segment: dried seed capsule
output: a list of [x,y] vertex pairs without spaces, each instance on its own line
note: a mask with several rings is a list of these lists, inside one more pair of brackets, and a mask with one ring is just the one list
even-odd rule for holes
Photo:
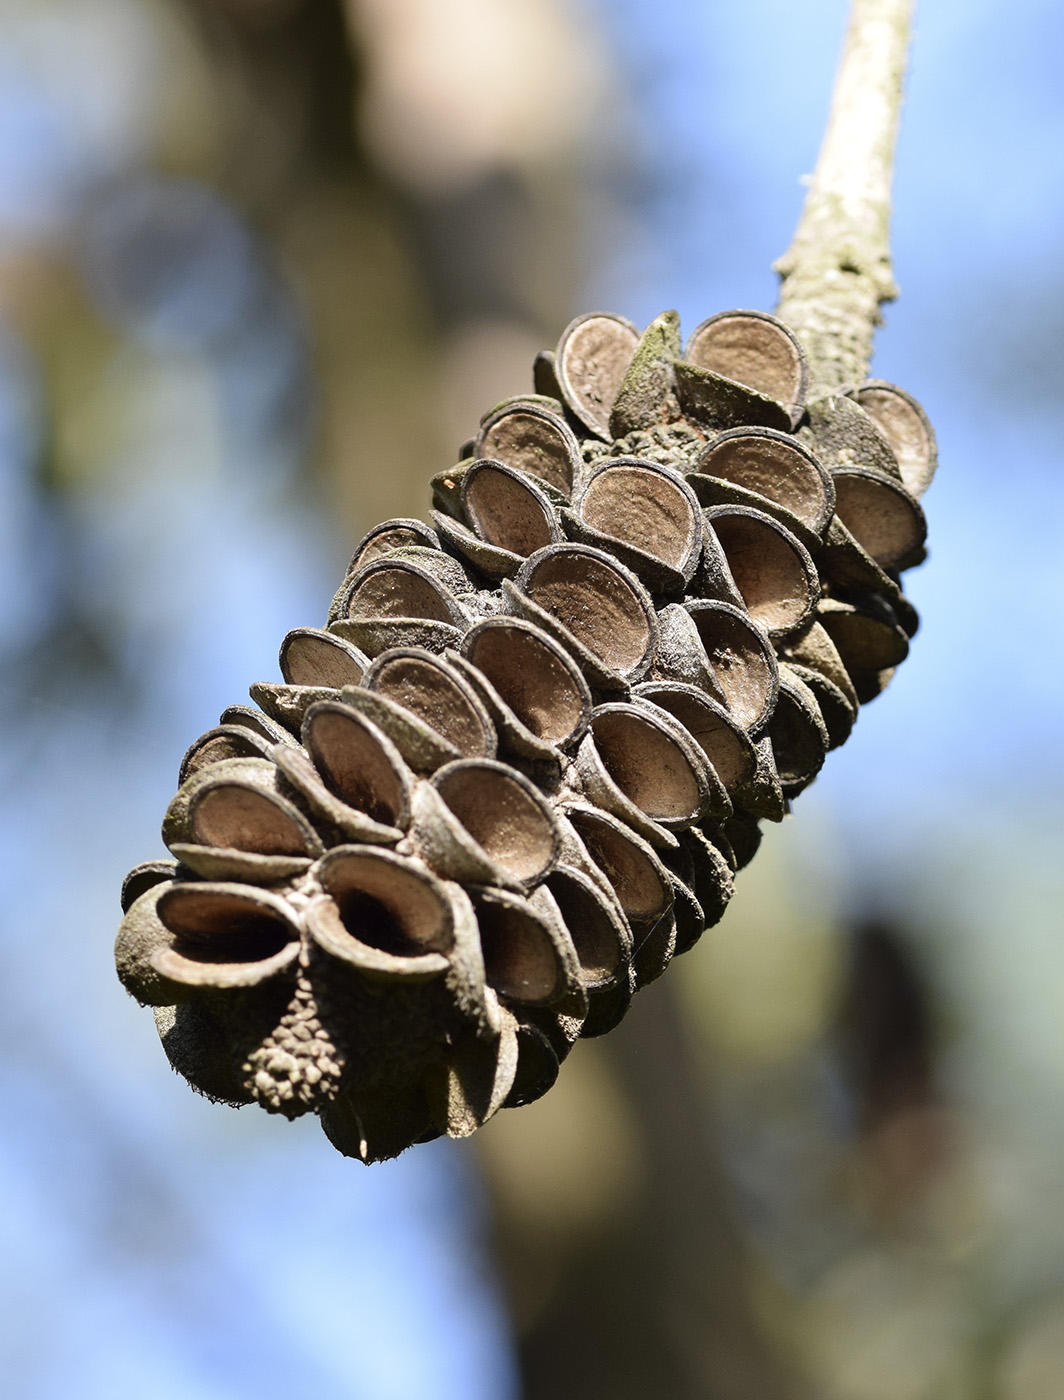
[[711,841],[702,828],[695,827],[681,836],[681,844],[690,855],[693,892],[702,910],[706,928],[714,926],[723,915],[734,889],[732,867],[720,846]]
[[475,456],[494,460],[527,474],[566,496],[571,492],[581,465],[579,446],[573,433],[560,415],[546,406],[525,400],[514,406],[503,406],[486,417],[475,441]]
[[609,425],[611,436],[616,439],[656,423],[664,423],[677,416],[673,366],[681,351],[680,323],[678,313],[669,311],[660,315],[647,327],[629,361],[622,381],[612,403]]
[[713,507],[705,512],[706,522],[722,547],[730,574],[752,619],[764,627],[772,639],[779,640],[800,630],[811,618],[820,594],[818,575],[810,555],[794,536],[769,514],[740,507]]
[[691,335],[684,350],[685,359],[695,365],[746,386],[787,409],[790,426],[798,421],[804,404],[808,374],[806,356],[795,334],[778,318],[756,311],[722,312],[702,322]]
[[186,752],[180,764],[178,782],[180,786],[194,773],[222,761],[239,758],[267,758],[275,742],[241,725],[221,725],[208,730],[195,741]]
[[828,733],[814,694],[793,671],[781,671],[779,696],[768,729],[775,764],[784,795],[789,798],[795,796],[811,782],[822,766],[829,747]]
[[829,750],[839,746],[848,738],[857,717],[857,707],[856,698],[853,704],[838,686],[818,671],[804,666],[780,661],[781,684],[784,676],[799,680],[812,692],[826,727]]
[[711,806],[726,800],[703,753],[682,724],[654,705],[611,703],[598,707],[591,715],[591,729],[595,747],[611,779],[637,808],[668,829],[681,829],[694,824],[710,811]]
[[282,748],[274,754],[274,759],[290,790],[297,794],[312,815],[317,827],[324,835],[329,846],[339,843],[352,842],[393,845],[401,839],[402,831],[392,825],[380,822],[338,796],[327,786],[306,754],[300,749]]
[[834,644],[851,679],[855,673],[877,672],[898,666],[908,654],[909,640],[890,612],[889,608],[872,606],[870,599],[858,605],[834,599],[824,599],[818,609],[818,619]]
[[546,495],[522,472],[499,462],[480,460],[473,463],[462,478],[461,497],[466,516],[480,538],[502,550],[523,557],[562,539],[562,532],[552,505]]
[[691,685],[726,704],[725,695],[715,674],[693,618],[683,605],[671,604],[658,612],[659,640],[653,664],[648,674],[648,680],[674,682]]
[[326,687],[338,689],[345,684],[358,684],[369,664],[369,657],[331,632],[312,628],[297,628],[289,632],[282,643],[279,658],[280,669],[286,683],[291,686]]
[[651,846],[622,821],[601,809],[581,804],[568,804],[565,809],[568,819],[593,862],[605,876],[614,891],[632,930],[634,939],[638,942],[672,909],[673,893],[667,871]]
[[205,990],[223,991],[258,987],[278,977],[291,976],[299,951],[299,927],[286,903],[269,892],[235,883],[175,883],[168,881],[149,888],[132,904],[121,925],[116,944],[116,963],[120,979],[139,1001],[158,1006],[174,1006]]
[[926,520],[918,503],[905,489],[889,477],[869,469],[838,469],[834,474],[837,515],[858,542],[883,569],[902,570],[921,560],[926,536]]
[[738,426],[755,425],[786,431],[791,427],[791,411],[781,403],[731,379],[680,359],[674,366],[677,394],[685,415],[704,429],[719,431]]
[[[367,564],[352,575],[340,605],[341,619],[423,619],[461,628],[468,624],[468,616],[458,603],[450,586],[418,563],[390,555]],[[470,581],[461,575],[461,586],[468,589]]]
[[511,880],[527,888],[543,879],[556,861],[559,850],[559,836],[550,806],[530,781],[508,765],[493,761],[462,760],[445,765],[433,776],[432,785],[459,822],[499,870]]
[[615,675],[628,682],[640,679],[651,664],[657,639],[656,615],[647,594],[634,575],[603,551],[578,544],[552,546],[531,556],[516,579],[516,587],[563,628],[580,663],[588,656],[606,670],[606,683]]
[[496,737],[489,715],[478,695],[461,674],[444,659],[422,649],[405,648],[386,651],[369,668],[363,682],[365,688],[389,699],[420,718],[462,757],[494,757]]
[[434,510],[430,512],[443,544],[466,565],[485,577],[491,582],[498,582],[505,578],[513,578],[519,570],[523,562],[524,556],[487,543],[466,526]]
[[[438,654],[460,643],[463,628],[471,619],[470,615],[456,599],[447,603],[460,624],[419,617],[353,617],[339,619],[329,624],[329,629],[365,651],[372,658],[388,650],[405,647],[417,647]],[[319,694],[318,699],[329,698]]]
[[471,627],[462,642],[462,654],[483,675],[517,718],[538,739],[563,749],[574,745],[586,730],[591,710],[591,693],[582,673],[565,649],[533,624],[511,617],[486,620]]
[[782,508],[817,536],[822,535],[834,509],[835,491],[831,477],[812,452],[788,434],[770,429],[742,427],[721,433],[710,442],[696,462],[695,472],[737,486],[760,497],[763,501]]
[[575,1006],[581,1016],[586,1009],[586,999],[581,990],[576,951],[552,900],[543,898],[541,891],[531,898],[498,888],[474,887],[470,890],[479,927],[487,982],[506,1004],[537,1007]]
[[887,440],[897,460],[904,484],[915,497],[921,497],[933,478],[937,463],[935,435],[925,412],[915,399],[897,386],[882,380],[866,381],[854,394],[856,401],[872,419]]
[[410,821],[410,797],[414,780],[398,749],[381,729],[363,714],[340,702],[323,702],[312,707],[305,720],[302,735],[305,748],[327,788],[345,803],[383,826],[405,830]]
[[563,333],[557,347],[554,368],[560,390],[567,406],[579,422],[593,434],[607,440],[610,436],[610,415],[630,362],[640,341],[640,334],[632,323],[621,316],[605,313],[591,313],[575,318]]
[[445,1063],[431,1067],[425,1081],[428,1100],[433,1121],[440,1131],[455,1139],[467,1137],[492,1117],[506,1103],[516,1077],[519,1053],[516,1018],[504,1008],[500,1013],[501,1025],[498,1034],[489,1038],[468,1032],[449,1047]]
[[140,895],[157,885],[174,879],[178,864],[172,860],[162,859],[140,863],[128,873],[123,882],[120,900],[122,910],[125,914]]
[[249,686],[249,693],[269,718],[290,735],[298,735],[307,710],[316,702],[335,698],[335,689],[329,686],[292,686],[285,684],[259,682]]
[[439,540],[432,530],[421,521],[413,518],[398,518],[383,522],[366,533],[356,547],[347,571],[348,576],[370,562],[397,549],[412,546],[424,546],[437,549],[441,546]]
[[807,407],[808,424],[801,429],[801,435],[827,469],[858,467],[870,468],[902,481],[900,466],[888,440],[871,416],[854,400],[845,396],[833,396],[810,403]]
[[371,847],[341,846],[328,853],[319,868],[319,879],[327,897],[309,907],[306,924],[316,944],[327,953],[376,980],[422,981],[443,976],[455,943],[455,920],[445,886],[429,872],[399,854]]
[[391,699],[360,686],[343,688],[340,697],[343,703],[368,719],[393,743],[404,761],[416,774],[430,774],[442,764],[461,757],[459,750],[416,714]]
[[171,803],[163,823],[162,833],[165,844],[193,843],[269,856],[317,856],[324,850],[318,835],[301,811],[280,792],[276,766],[265,759],[250,758],[221,761],[190,776]]
[[324,628],[294,628],[280,647],[281,681],[251,687],[260,710],[234,705],[187,752],[163,834],[178,861],[151,862],[130,873],[116,955],[123,982],[151,1004],[171,1063],[206,1095],[292,1117],[313,1110],[337,1150],[370,1163],[442,1134],[467,1136],[501,1108],[533,1101],[550,1087],[575,1040],[616,1026],[634,996],[724,913],[736,872],[756,854],[762,819],[778,821],[905,655],[918,621],[896,574],[923,559],[923,517],[914,499],[933,469],[934,440],[917,404],[879,381],[803,406],[805,360],[791,332],[773,317],[730,311],[699,326],[681,358],[677,315],[667,311],[640,334],[620,316],[579,317],[535,367],[538,394],[508,400],[489,411],[456,466],[432,478],[435,530],[410,518],[385,522],[361,540]]
[[695,622],[701,640],[726,699],[730,713],[750,732],[757,732],[771,714],[778,688],[778,668],[775,656],[765,636],[740,609],[724,602],[697,600],[685,605]]
[[[636,695],[665,710],[679,722],[702,749],[709,761],[715,774],[729,794],[741,791],[753,782],[757,763],[754,747],[745,729],[718,701],[697,687],[671,681],[650,681],[637,686]],[[720,802],[709,810],[714,820],[723,820],[731,813]]]
[[623,980],[632,951],[631,931],[619,907],[604,897],[596,883],[575,867],[559,864],[548,877],[546,883],[572,940],[579,966],[580,982],[588,993],[600,992]]
[[219,724],[241,726],[262,737],[270,744],[294,742],[293,736],[288,729],[259,711],[244,705],[234,705],[226,708],[220,717]]
[[679,591],[690,581],[700,557],[703,534],[701,515],[697,499],[678,472],[642,459],[620,456],[597,469],[584,483],[575,502],[575,513],[581,524],[595,531],[596,539],[609,547],[619,542],[618,556],[654,591]]
[[820,622],[813,622],[799,637],[790,639],[781,653],[784,658],[801,666],[810,668],[818,672],[838,688],[856,713],[858,701],[847,672],[836,648],[829,635]]

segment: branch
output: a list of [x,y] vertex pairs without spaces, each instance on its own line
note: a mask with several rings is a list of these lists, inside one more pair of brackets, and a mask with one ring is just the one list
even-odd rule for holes
[[792,243],[775,267],[782,279],[777,314],[795,330],[809,354],[812,394],[840,389],[865,379],[871,359],[874,330],[881,323],[880,304],[896,297],[888,234],[893,160],[906,62],[913,0],[852,0],[850,20],[832,100],[831,112],[812,181]]

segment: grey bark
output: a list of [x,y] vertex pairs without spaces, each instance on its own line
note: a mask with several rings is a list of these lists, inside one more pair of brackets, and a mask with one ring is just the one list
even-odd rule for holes
[[782,278],[777,314],[795,330],[810,355],[811,397],[844,388],[865,379],[871,359],[874,330],[881,322],[880,305],[896,296],[889,241],[892,168],[909,39],[913,0],[853,0],[850,19],[836,80],[829,119],[815,171],[791,245],[775,265]]

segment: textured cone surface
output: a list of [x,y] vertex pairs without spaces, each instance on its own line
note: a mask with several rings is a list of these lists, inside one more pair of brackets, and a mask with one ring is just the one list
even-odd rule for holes
[[281,680],[251,686],[255,707],[235,703],[188,749],[162,833],[176,861],[149,861],[127,876],[116,956],[123,983],[153,1007],[168,1057],[201,1093],[292,1117],[314,1111],[336,1149],[370,1163],[437,1135],[466,1136],[500,1109],[531,1102],[549,1090],[577,1036],[605,1034],[625,1015],[634,995],[723,915],[738,871],[756,855],[762,820],[779,820],[907,655],[918,618],[902,592],[899,572],[923,560],[926,525],[918,500],[935,470],[935,437],[918,403],[879,379],[832,398],[809,397],[806,355],[790,328],[765,313],[734,311],[708,318],[682,346],[678,316],[667,311],[644,331],[608,312],[579,317],[534,365],[536,391],[496,406],[482,420],[467,459],[432,478],[433,528],[412,518],[382,522],[359,541],[323,626],[294,627],[280,645]]

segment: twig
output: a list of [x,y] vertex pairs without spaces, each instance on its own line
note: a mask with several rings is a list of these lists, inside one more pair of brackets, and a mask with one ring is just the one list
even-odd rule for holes
[[775,265],[782,278],[777,314],[796,331],[810,355],[813,391],[830,392],[862,380],[869,369],[875,327],[881,323],[880,304],[896,297],[889,242],[892,167],[910,31],[912,0],[852,0],[850,21],[836,79],[830,115],[812,182],[790,248]]

